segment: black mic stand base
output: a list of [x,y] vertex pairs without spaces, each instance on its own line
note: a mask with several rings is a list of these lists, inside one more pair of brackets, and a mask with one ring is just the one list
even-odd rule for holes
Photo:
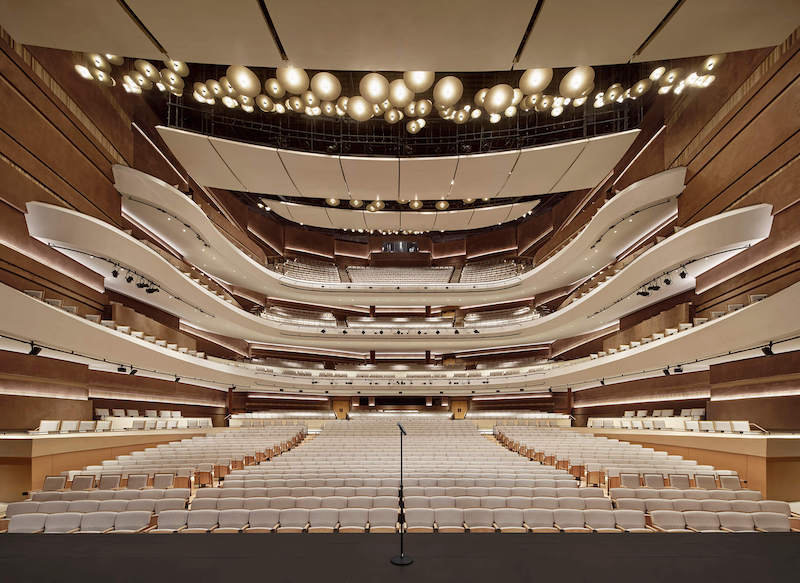
[[391,558],[390,561],[393,564],[399,566],[405,566],[409,565],[413,563],[413,559],[403,554]]

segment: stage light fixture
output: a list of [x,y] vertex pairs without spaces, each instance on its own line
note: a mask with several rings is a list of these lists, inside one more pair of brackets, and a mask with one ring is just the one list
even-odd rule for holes
[[119,274],[119,271],[116,266],[112,269],[111,273],[112,277],[117,278],[118,278]]
[[664,280],[664,284],[667,286],[671,285],[672,281],[670,278],[665,278]]
[[681,279],[685,279],[686,278],[688,274],[685,269],[682,269],[679,274],[679,275]]
[[155,286],[150,286],[144,291],[149,294],[155,293],[159,291]]
[[40,346],[36,346],[32,340],[30,343],[31,347],[28,354],[34,356],[35,356],[39,355],[42,349]]
[[666,367],[662,371],[665,376],[669,376],[671,374],[669,369],[670,368]]
[[144,281],[140,281],[136,283],[136,287],[140,289],[142,289],[148,287],[148,284]]
[[129,373],[127,374],[131,375],[135,375],[138,371],[138,370],[132,367],[131,366]]
[[126,372],[126,368],[122,365],[119,365],[117,368],[117,372],[122,373]]
[[768,345],[763,347],[762,348],[762,352],[763,352],[765,356],[769,356],[774,355],[773,348],[772,349],[773,343],[771,340]]
[[130,284],[131,283],[133,282],[134,278],[129,272],[125,279],[126,282]]
[[683,373],[683,369],[681,365],[678,365],[674,367],[674,372],[677,374]]
[[177,376],[175,376],[174,382],[176,382],[176,383],[180,381],[181,377]]
[[601,386],[605,386],[605,379],[603,378],[601,378],[600,382]]

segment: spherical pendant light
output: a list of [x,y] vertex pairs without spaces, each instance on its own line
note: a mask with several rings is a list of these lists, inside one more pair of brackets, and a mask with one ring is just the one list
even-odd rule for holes
[[246,67],[241,65],[231,65],[226,71],[226,77],[233,88],[238,94],[245,95],[252,98],[258,95],[261,90],[261,85],[260,81],[253,71]]
[[185,62],[173,60],[164,60],[163,62],[166,67],[180,76],[185,77],[189,74],[189,70],[188,66]]
[[414,113],[408,115],[415,115],[419,117],[425,117],[430,114],[433,108],[433,105],[431,101],[427,99],[423,99],[415,102]]
[[124,64],[124,58],[120,56],[106,53],[104,56],[109,63],[115,66],[120,66]]
[[592,67],[586,66],[579,66],[570,70],[563,78],[559,86],[559,92],[564,97],[568,97],[572,99],[584,96],[591,92],[594,87],[594,81],[595,73]]
[[648,78],[644,78],[635,84],[631,89],[631,96],[638,97],[644,95],[652,86],[652,81]]
[[671,85],[675,84],[682,75],[683,71],[681,68],[674,68],[670,70],[660,78],[660,85]]
[[409,116],[412,117],[416,115],[416,112],[417,102],[410,102],[404,109],[404,113]]
[[303,111],[305,106],[301,98],[297,96],[292,96],[287,101],[287,106],[293,111],[298,113]]
[[103,71],[107,73],[111,71],[111,65],[102,54],[92,53],[87,55],[88,64],[92,67],[99,70]]
[[389,100],[394,107],[403,108],[411,102],[414,98],[414,92],[408,88],[403,79],[394,79],[389,85]]
[[[137,71],[131,71],[129,75],[132,81],[136,84],[142,89],[148,90],[153,87],[153,83],[145,76],[141,72]],[[207,97],[213,97],[209,90]]]
[[115,83],[112,77],[105,71],[95,68],[91,68],[90,70],[92,77],[102,85],[108,87],[114,86]]
[[407,131],[412,134],[417,134],[420,130],[421,129],[418,122],[415,120],[411,120],[407,122],[406,127]]
[[211,93],[205,84],[200,82],[195,82],[193,85],[193,91],[205,99],[212,97]]
[[509,84],[498,84],[491,88],[486,95],[484,101],[483,105],[487,112],[492,113],[500,113],[507,109],[512,103],[514,95],[514,90]]
[[224,105],[228,108],[232,109],[238,107],[239,103],[236,99],[233,98],[228,95],[224,95],[221,100]]
[[274,100],[279,99],[285,95],[285,90],[280,83],[276,78],[270,78],[265,81],[264,85],[264,89],[268,95]]
[[726,54],[719,54],[707,57],[704,61],[702,65],[702,70],[705,72],[709,72],[716,69],[726,58]]
[[553,102],[553,97],[549,95],[543,95],[537,99],[534,107],[537,112],[542,112],[548,110],[552,106]]
[[652,71],[649,76],[649,79],[654,82],[658,81],[663,75],[666,71],[666,68],[663,66],[659,66]]
[[385,112],[384,117],[385,121],[390,124],[394,124],[400,121],[402,115],[400,111],[396,109],[392,108]]
[[352,199],[348,202],[352,208],[359,208],[363,205],[363,201],[362,201],[358,199]]
[[459,109],[455,114],[453,119],[454,123],[458,124],[462,124],[469,120],[469,112],[463,109]]
[[236,92],[232,85],[229,81],[226,76],[220,77],[219,83],[226,95],[235,96]]
[[294,94],[299,94],[308,89],[309,83],[309,77],[305,70],[288,64],[283,64],[277,68],[276,73],[277,79],[282,87],[287,91]]
[[519,87],[524,94],[534,94],[543,92],[551,82],[554,71],[550,68],[533,68],[525,71],[520,79]]
[[263,94],[259,94],[255,99],[256,105],[264,112],[271,112],[274,108],[274,103],[271,98]]
[[615,102],[622,94],[624,90],[621,84],[615,83],[610,86],[603,95],[603,103],[608,104]]
[[182,90],[185,84],[182,78],[176,73],[166,68],[161,70],[161,75],[162,83],[174,90]]
[[351,118],[357,121],[365,121],[371,118],[373,114],[372,104],[371,104],[364,98],[360,96],[354,96],[348,100],[347,111]]
[[315,107],[319,105],[320,101],[319,97],[311,91],[307,90],[302,93],[300,97],[306,106],[311,107]]
[[413,210],[418,210],[422,208],[424,204],[422,201],[418,200],[411,200],[409,203],[409,208]]
[[240,105],[245,106],[252,106],[254,102],[253,98],[250,97],[246,95],[237,95],[236,98]]
[[435,74],[433,71],[408,71],[404,73],[403,78],[406,86],[415,93],[422,93],[428,90],[434,82]]
[[348,107],[349,99],[349,98],[345,96],[340,96],[336,102],[336,106],[343,111],[346,112]]
[[339,206],[340,203],[339,199],[335,198],[328,198],[327,197],[326,202],[329,206],[335,207]]
[[311,91],[318,97],[320,101],[328,101],[333,102],[341,95],[341,84],[336,76],[327,72],[320,72],[313,76],[310,83]]
[[474,101],[475,105],[479,107],[483,107],[487,93],[489,92],[489,88],[483,88],[476,92],[474,97]]
[[482,110],[477,108],[475,108],[470,112],[470,116],[472,119],[476,119],[480,118],[482,114]]
[[383,210],[385,207],[385,203],[381,200],[375,200],[372,204],[379,210]]
[[321,107],[323,115],[330,117],[334,117],[337,115],[336,110],[336,106],[333,102],[327,101],[321,102]]
[[513,94],[512,105],[516,106],[517,105],[519,104],[524,96],[523,92],[518,88],[514,88],[513,90]]
[[437,104],[441,104],[447,106],[451,106],[457,103],[463,94],[463,84],[456,76],[446,76],[438,81],[435,86],[433,92],[434,100]]
[[504,110],[504,115],[509,118],[514,117],[517,113],[517,107],[513,105],[510,106]]
[[448,209],[449,207],[449,202],[446,200],[440,200],[435,203],[435,208],[438,210],[443,211]]
[[144,75],[146,78],[152,82],[160,82],[161,78],[160,74],[157,68],[148,61],[139,59],[134,62],[134,68]]
[[212,96],[216,98],[221,98],[224,94],[223,90],[221,86],[217,80],[213,79],[209,79],[204,83],[209,90]]
[[535,102],[538,96],[536,95],[526,95],[520,103],[520,107],[523,111],[527,112],[534,108]]
[[362,97],[374,104],[381,103],[387,99],[389,95],[389,84],[386,78],[382,75],[378,73],[369,73],[363,76],[359,84],[359,91]]

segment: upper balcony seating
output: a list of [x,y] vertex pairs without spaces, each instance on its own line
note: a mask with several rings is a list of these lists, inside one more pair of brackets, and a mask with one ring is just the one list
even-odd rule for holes
[[347,271],[353,283],[398,284],[405,284],[448,283],[452,275],[453,267],[449,266],[445,267],[370,267],[348,266]]
[[460,283],[481,283],[489,281],[498,281],[511,278],[517,275],[519,272],[518,266],[512,261],[503,261],[490,260],[470,263],[465,264],[461,272]]
[[326,262],[307,259],[301,260],[288,260],[282,264],[284,274],[295,279],[308,281],[330,283],[340,283],[339,272],[335,264]]

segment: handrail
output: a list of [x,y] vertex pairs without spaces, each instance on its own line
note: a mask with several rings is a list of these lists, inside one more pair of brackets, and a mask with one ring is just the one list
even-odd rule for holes
[[763,433],[769,436],[770,432],[757,424],[753,422],[749,422],[750,426],[754,426]]

